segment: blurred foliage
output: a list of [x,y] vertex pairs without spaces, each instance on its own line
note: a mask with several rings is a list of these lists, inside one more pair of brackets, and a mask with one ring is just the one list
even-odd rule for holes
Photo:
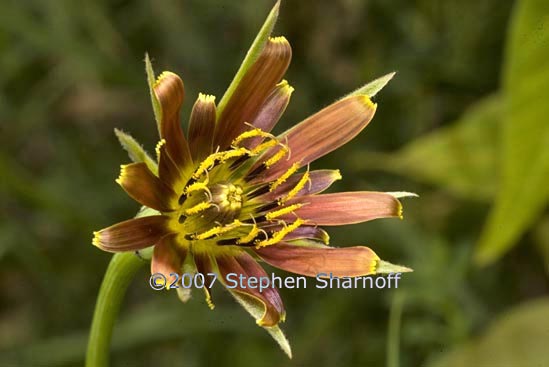
[[494,326],[479,340],[475,340],[432,363],[430,366],[437,367],[482,366],[543,366],[549,359],[549,352],[547,348],[547,340],[549,340],[549,320],[547,316],[549,312],[549,298],[543,298],[538,300],[528,302],[505,314],[499,318]]
[[549,2],[542,0],[525,0],[518,4],[511,25],[507,44],[503,83],[503,93],[504,103],[501,154],[501,183],[496,201],[480,240],[476,260],[481,263],[493,262],[512,246],[522,234],[539,216],[547,207],[549,199],[549,127],[546,118],[549,114],[549,106],[542,91],[549,90]]
[[[532,300],[548,294],[549,228],[546,212],[547,184],[547,91],[549,10],[544,0],[503,1],[305,0],[286,0],[274,33],[287,35],[295,52],[287,79],[297,89],[278,132],[369,81],[397,69],[397,76],[376,97],[378,112],[372,124],[350,144],[315,163],[312,168],[341,168],[343,177],[334,190],[416,191],[421,199],[405,200],[405,221],[388,220],[330,229],[333,245],[369,244],[383,259],[412,266],[416,271],[403,279],[398,290],[281,289],[289,316],[283,326],[295,352],[290,362],[263,330],[220,288],[216,290],[216,311],[209,311],[199,291],[186,306],[172,295],[160,295],[148,288],[146,271],[141,272],[130,289],[113,342],[113,365],[144,366],[262,365],[271,366],[378,366],[397,361],[403,366],[458,362],[471,356],[490,362],[491,345],[505,350],[507,356],[523,353],[507,346],[517,329],[543,340],[533,318],[543,319],[547,302]],[[182,0],[178,1],[126,0],[74,1],[4,0],[0,20],[0,246],[0,366],[80,366],[95,299],[109,256],[90,245],[92,231],[133,215],[138,208],[114,183],[120,164],[129,161],[113,133],[115,127],[131,133],[151,152],[157,140],[144,70],[144,53],[149,52],[156,70],[169,69],[181,74],[186,83],[187,99],[182,116],[187,116],[198,91],[222,96],[273,1]],[[478,268],[473,261],[475,247],[495,197],[493,224],[498,236],[488,242],[517,246],[486,268]],[[397,316],[390,311],[394,298],[403,300]],[[519,306],[510,322],[500,313]],[[534,353],[537,343],[525,344]]]

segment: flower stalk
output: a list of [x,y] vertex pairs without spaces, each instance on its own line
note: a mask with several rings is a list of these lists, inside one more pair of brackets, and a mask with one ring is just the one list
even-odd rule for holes
[[146,263],[140,259],[132,252],[124,252],[113,255],[102,282],[95,309],[89,338],[86,356],[86,367],[106,367],[109,363],[109,354],[113,328],[115,322],[119,313],[120,307],[130,283],[137,271]]

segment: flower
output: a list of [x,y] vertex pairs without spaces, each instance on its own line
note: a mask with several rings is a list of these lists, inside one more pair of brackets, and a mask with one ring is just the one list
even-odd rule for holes
[[[117,182],[128,194],[145,208],[142,214],[94,233],[93,244],[103,250],[111,252],[135,251],[154,246],[151,264],[151,273],[181,273],[183,268],[202,274],[216,273],[225,285],[228,273],[248,277],[267,277],[257,260],[296,274],[312,276],[322,272],[352,277],[409,269],[384,262],[370,248],[361,246],[338,248],[328,246],[329,236],[322,226],[337,226],[388,217],[402,217],[402,208],[398,198],[407,193],[351,192],[320,194],[341,177],[339,170],[309,170],[310,163],[343,145],[357,135],[373,118],[376,107],[364,88],[339,100],[278,136],[270,133],[289,103],[293,88],[282,78],[289,66],[292,53],[290,45],[284,37],[266,38],[261,42],[261,33],[253,47],[259,50],[251,62],[245,62],[225,97],[217,107],[214,96],[199,94],[191,113],[187,138],[182,129],[179,116],[185,93],[182,78],[171,72],[164,72],[155,80],[148,56],[146,60],[155,116],[159,125],[160,140],[156,148],[157,162],[148,157],[131,137],[117,130],[117,134],[135,162],[123,166]],[[229,291],[275,338],[290,356],[289,346],[278,325],[286,316],[279,292],[273,286],[263,291],[240,286]],[[266,23],[267,29],[279,10],[277,3]],[[211,291],[204,287],[208,304],[213,308]]]

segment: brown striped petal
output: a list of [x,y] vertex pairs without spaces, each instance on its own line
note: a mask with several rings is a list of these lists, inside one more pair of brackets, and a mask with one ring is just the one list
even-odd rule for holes
[[174,242],[175,240],[176,234],[168,234],[158,241],[155,245],[153,255],[151,262],[151,274],[159,273],[163,274],[167,279],[171,273],[181,274],[182,265],[186,255],[186,251],[184,249],[176,247],[178,245]]
[[[264,312],[260,319],[256,320],[259,326],[269,327],[277,325],[280,321],[284,320],[285,314],[284,307],[278,291],[274,287],[270,286],[264,289],[260,293],[259,288],[253,288],[249,286],[248,281],[252,277],[258,278],[263,277],[270,279],[263,268],[247,253],[243,252],[239,255],[235,256],[220,256],[216,258],[218,267],[226,285],[231,292],[235,292],[247,297],[251,301],[260,302],[264,308]],[[244,280],[232,282],[230,277],[236,280],[240,278],[241,274]]]
[[189,146],[192,157],[195,162],[200,162],[212,152],[212,144],[214,129],[215,129],[216,113],[215,96],[207,95],[200,93],[197,100],[194,105],[191,114],[189,124]]
[[[264,103],[256,117],[250,124],[260,129],[265,132],[270,132],[280,119],[290,101],[291,95],[294,89],[284,80],[277,85]],[[259,144],[262,139],[257,137],[244,141],[243,146],[247,148],[252,148]]]
[[243,77],[219,117],[216,127],[214,138],[214,149],[219,146],[222,150],[228,147],[233,139],[242,132],[248,129],[244,122],[251,122],[255,120],[261,108],[277,84],[285,73],[289,65],[291,58],[291,47],[287,40],[283,37],[277,37],[275,38],[270,38],[258,58]]
[[93,244],[105,251],[114,252],[119,252],[139,250],[148,247],[152,246],[168,233],[167,225],[170,218],[160,215],[155,215],[131,219],[126,221],[121,222],[101,230],[94,233]]
[[174,161],[168,152],[165,140],[163,140],[157,145],[158,169],[158,174],[161,181],[163,182],[175,192],[180,192],[185,183],[183,175]]
[[354,277],[375,274],[379,258],[370,248],[361,246],[341,248],[323,247],[315,247],[295,246],[288,243],[281,243],[255,250],[262,260],[271,265],[286,271],[306,276],[315,277],[320,273],[331,274],[338,277]]
[[152,173],[144,162],[140,162],[121,166],[121,172],[119,177],[116,181],[128,194],[131,197],[143,205],[157,210],[163,212],[168,212],[174,210],[177,198],[173,190],[167,185]]
[[[298,162],[303,166],[333,151],[346,143],[356,136],[372,119],[376,110],[376,105],[365,95],[346,97],[336,102],[303,121],[280,136],[279,140],[289,146],[291,153],[288,159],[281,159],[272,167],[265,172],[263,179],[269,179],[277,177],[288,169],[293,163]],[[277,147],[272,149],[269,156],[275,153],[281,148]]]
[[161,138],[166,139],[167,150],[174,161],[182,171],[189,174],[192,170],[192,161],[189,148],[180,123],[180,111],[184,98],[184,87],[183,82],[179,76],[171,72],[163,72],[158,78],[154,86],[154,90],[162,108]]
[[[393,196],[387,193],[379,192],[346,192],[338,193],[306,196],[297,200],[305,205],[295,211],[295,215],[308,221],[312,224],[321,225],[343,225],[363,222],[379,218],[392,217],[402,217],[402,207],[399,201]],[[296,216],[290,216],[286,219],[292,219]]]

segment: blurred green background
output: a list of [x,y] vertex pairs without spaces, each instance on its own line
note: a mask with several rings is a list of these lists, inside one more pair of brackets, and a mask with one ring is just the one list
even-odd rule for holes
[[[293,46],[293,61],[286,78],[297,89],[277,133],[370,80],[396,69],[398,76],[375,98],[379,108],[375,118],[363,133],[345,147],[314,163],[312,168],[340,168],[344,177],[331,190],[414,191],[421,198],[404,200],[405,219],[379,221],[330,230],[333,245],[370,245],[383,259],[413,267],[415,272],[405,276],[398,290],[327,290],[323,289],[281,290],[289,317],[283,327],[294,349],[294,359],[289,362],[274,342],[219,286],[215,291],[217,308],[210,312],[200,291],[185,306],[172,294],[160,294],[150,289],[145,267],[132,284],[121,313],[112,346],[113,366],[513,366],[523,367],[549,365],[549,217],[546,204],[549,193],[549,1],[466,0],[462,1],[348,0],[286,0],[274,34],[287,36]],[[0,366],[81,366],[96,295],[110,256],[91,245],[92,231],[133,216],[139,207],[114,182],[121,164],[130,161],[113,134],[114,127],[130,132],[152,152],[157,138],[144,71],[144,53],[149,52],[156,70],[173,70],[185,79],[187,95],[183,125],[198,91],[221,97],[273,2],[253,0],[74,1],[2,0],[0,18]]]

